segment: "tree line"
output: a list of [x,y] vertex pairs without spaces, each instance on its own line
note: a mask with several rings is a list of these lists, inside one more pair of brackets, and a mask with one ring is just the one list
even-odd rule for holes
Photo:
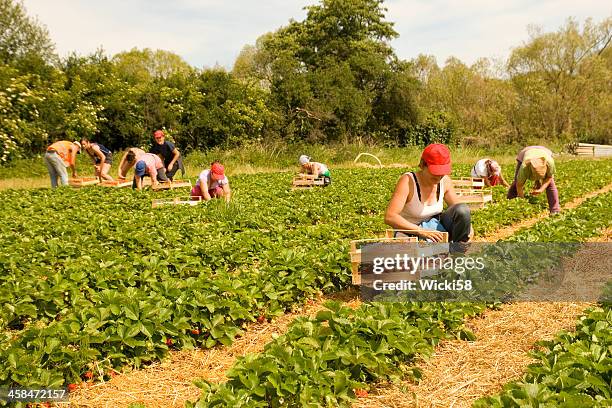
[[45,25],[29,16],[19,0],[0,0],[0,166],[18,157],[41,152],[52,140],[88,137],[115,149],[149,144],[153,130],[163,128],[183,151],[274,140],[317,143],[366,141],[397,146],[436,142],[490,144],[526,143],[537,140],[610,142],[612,99],[612,17],[595,24],[591,19],[581,23],[571,19],[555,32],[544,32],[531,26],[529,40],[513,50],[505,62],[482,59],[470,66],[453,57],[440,66],[432,56],[421,55],[411,60],[400,60],[388,43],[399,35],[387,19],[383,0],[322,0],[319,4],[306,7],[307,16],[261,36],[254,45],[245,46],[229,72],[220,67],[196,69],[168,50],[135,49],[108,56],[102,49],[89,56],[74,55],[59,59]]

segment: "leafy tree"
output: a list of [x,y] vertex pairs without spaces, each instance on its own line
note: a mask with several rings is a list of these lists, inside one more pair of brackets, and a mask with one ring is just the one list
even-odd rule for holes
[[188,75],[194,72],[194,69],[179,56],[177,54],[163,50],[152,50],[148,48],[141,50],[134,48],[127,52],[122,52],[117,54],[113,57],[113,61],[122,77],[132,83],[141,83],[151,81],[158,79],[166,79],[175,75]]
[[51,41],[47,29],[35,19],[28,16],[22,2],[13,0],[0,0],[0,63],[7,64],[31,64],[37,61],[49,62],[56,61],[56,57],[54,53],[54,45]]
[[[528,132],[544,138],[568,139],[577,133],[600,133],[599,137],[609,135],[610,124],[609,115],[611,87],[610,76],[611,65],[610,56],[610,44],[612,40],[612,16],[597,24],[588,19],[581,28],[575,20],[569,19],[565,25],[556,32],[544,33],[537,27],[530,27],[530,39],[525,45],[515,48],[508,62],[508,70],[515,88],[523,101],[529,101],[520,105],[516,116],[523,119],[517,123],[517,131]],[[590,127],[596,124],[597,130]],[[603,117],[609,119],[600,122]],[[580,125],[581,129],[576,129],[576,125]],[[599,119],[593,120],[593,116]]]
[[[381,0],[323,0],[321,4],[307,7],[307,18],[300,22],[293,21],[275,32],[261,37],[254,48],[245,48],[234,70],[242,76],[252,76],[261,82],[269,85],[273,106],[286,119],[279,131],[287,140],[306,139],[313,141],[335,140],[368,134],[375,130],[369,126],[383,126],[386,132],[396,133],[396,124],[413,122],[412,109],[402,110],[392,116],[389,109],[376,108],[376,104],[382,100],[389,101],[389,93],[407,96],[414,84],[409,81],[402,81],[394,73],[399,65],[388,41],[398,36],[391,23],[384,20],[385,9]],[[401,102],[411,103],[412,99],[406,96]],[[399,92],[400,83],[405,87]],[[406,114],[399,120],[399,113]]]

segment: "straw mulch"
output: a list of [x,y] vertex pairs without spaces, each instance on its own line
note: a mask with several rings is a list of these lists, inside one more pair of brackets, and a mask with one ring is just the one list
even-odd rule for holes
[[[421,361],[416,364],[423,371],[423,378],[419,384],[406,380],[398,384],[381,384],[366,398],[359,399],[354,408],[377,407],[381,408],[402,407],[469,407],[477,398],[499,392],[504,384],[521,377],[526,366],[534,361],[527,353],[533,349],[537,341],[550,339],[561,330],[574,330],[576,318],[592,304],[585,302],[523,302],[503,305],[501,310],[488,310],[480,316],[469,321],[467,325],[476,334],[476,340],[471,342],[455,340],[442,342],[428,361]],[[584,288],[600,293],[602,286],[612,278],[612,261],[609,246],[587,245],[571,259],[564,262],[563,268],[565,279],[561,285],[555,288],[557,295],[569,299],[576,295],[575,291]],[[595,241],[611,241],[612,229],[606,229]]]
[[424,377],[418,385],[407,381],[397,384],[382,385],[368,397],[358,400],[353,407],[469,407],[479,397],[499,391],[506,382],[520,377],[524,368],[533,361],[527,354],[538,340],[550,339],[554,334],[563,329],[572,329],[576,318],[589,304],[571,303],[541,303],[531,302],[504,305],[503,310],[489,310],[479,317],[471,320],[468,324],[478,339],[472,342],[456,340],[441,342],[430,359],[417,365],[423,370]]
[[[426,376],[419,386],[407,383],[379,388],[378,393],[358,402],[357,407],[450,406],[466,406],[467,402],[487,393],[495,392],[505,382],[520,375],[524,367],[531,361],[526,354],[537,340],[548,338],[561,329],[573,327],[575,317],[585,308],[587,304],[521,303],[504,306],[502,310],[486,312],[482,317],[472,320],[469,325],[478,337],[477,342],[450,341],[439,346],[430,361],[420,365]],[[183,407],[186,400],[196,400],[201,392],[192,382],[197,379],[219,382],[226,380],[225,373],[239,356],[261,351],[272,338],[273,334],[283,334],[291,321],[300,316],[313,315],[322,308],[322,303],[328,299],[343,301],[350,307],[359,307],[358,293],[353,290],[318,299],[314,304],[305,306],[300,310],[283,316],[270,323],[250,325],[244,336],[236,340],[232,346],[205,350],[187,350],[171,352],[166,360],[142,369],[118,375],[110,381],[82,387],[70,397],[70,407],[125,407],[134,402],[142,402],[147,407]],[[486,238],[490,241],[505,238],[520,228],[534,224],[548,214],[543,214],[524,224],[501,230]],[[567,204],[564,209],[574,208],[587,198],[612,190],[612,185]],[[608,230],[602,240],[609,241],[612,237],[612,230]]]
[[[530,227],[549,216],[549,211],[545,211],[532,218],[516,223],[504,228],[499,229],[488,235],[476,237],[475,241],[480,242],[494,242],[505,239],[511,236],[521,229]],[[573,209],[577,207],[587,200],[601,194],[604,194],[612,190],[612,183],[600,189],[589,193],[588,193],[581,197],[576,198],[562,207],[562,211]]]
[[195,401],[200,396],[200,389],[193,385],[193,380],[204,379],[213,382],[221,382],[226,380],[225,374],[239,356],[262,351],[274,334],[283,334],[294,319],[301,316],[312,316],[322,309],[324,301],[332,299],[345,302],[351,307],[359,304],[357,290],[350,290],[321,298],[311,304],[304,305],[302,309],[282,316],[269,323],[251,324],[244,335],[236,340],[231,346],[208,349],[184,350],[169,353],[169,357],[161,363],[156,363],[143,369],[117,375],[110,381],[82,387],[70,397],[70,407],[113,408],[127,407],[130,403],[141,402],[148,408],[183,407],[187,400]]
[[588,242],[612,242],[612,227],[606,229],[598,236],[588,240]]

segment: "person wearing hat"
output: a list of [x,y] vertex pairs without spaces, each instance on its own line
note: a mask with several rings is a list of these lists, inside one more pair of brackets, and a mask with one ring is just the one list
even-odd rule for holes
[[514,180],[508,191],[507,198],[512,199],[518,197],[525,198],[524,188],[526,181],[530,180],[535,182],[531,195],[538,195],[546,191],[550,214],[560,213],[559,195],[554,181],[555,163],[550,150],[542,146],[528,146],[520,151],[516,158],[517,162],[515,173]]
[[311,175],[315,175],[318,177],[322,177],[324,181],[324,186],[331,184],[331,176],[330,172],[328,168],[325,164],[317,162],[313,162],[309,156],[305,155],[301,155],[299,158],[299,163],[301,167],[301,172],[307,174]]
[[151,153],[142,154],[135,163],[134,180],[132,188],[140,190],[142,189],[142,181],[145,175],[148,175],[151,179],[152,185],[156,186],[160,180],[164,182],[169,181],[166,175],[162,160],[159,156]]
[[225,198],[225,201],[229,203],[231,198],[231,192],[229,184],[229,181],[224,172],[224,166],[218,161],[213,161],[211,165],[210,169],[206,169],[201,172],[191,192],[191,196],[195,198],[198,197],[205,201],[211,200],[213,198]]
[[76,155],[81,151],[81,144],[77,141],[72,142],[63,140],[51,144],[46,150],[43,160],[48,170],[51,182],[51,187],[55,189],[58,185],[58,177],[60,181],[59,184],[63,186],[68,184],[68,176],[66,168],[70,166],[73,178],[77,178],[76,165]]
[[486,187],[489,187],[497,185],[502,185],[507,188],[511,185],[503,178],[501,167],[497,162],[491,159],[485,158],[476,162],[471,171],[471,176],[475,178],[483,178],[485,183]]
[[91,158],[93,161],[96,177],[106,180],[111,181],[114,179],[109,174],[112,163],[112,152],[107,148],[101,144],[92,142],[86,138],[82,138],[81,143],[83,148]]
[[[460,203],[458,196],[455,194],[451,180],[451,156],[448,147],[442,144],[430,144],[423,150],[418,172],[408,172],[402,175],[399,180],[385,214],[385,223],[397,230],[415,230],[414,234],[425,240],[439,242],[444,238],[442,232],[448,232],[450,242],[468,242],[473,234],[471,226],[471,216],[469,207],[464,203]],[[443,211],[444,201],[448,204],[447,210]]]
[[167,177],[172,180],[176,172],[180,169],[184,177],[185,171],[180,152],[178,150],[172,142],[165,140],[165,136],[164,131],[158,130],[154,132],[154,142],[148,152],[159,155],[162,157]]
[[124,180],[126,179],[127,172],[132,168],[142,155],[147,154],[144,150],[137,148],[129,148],[123,156],[120,163],[118,167],[118,178]]

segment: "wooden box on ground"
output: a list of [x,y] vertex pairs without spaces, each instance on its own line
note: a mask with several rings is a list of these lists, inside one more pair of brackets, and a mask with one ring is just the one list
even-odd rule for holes
[[452,178],[453,187],[456,189],[482,189],[485,187],[484,178],[461,177],[461,178]]
[[192,206],[200,204],[202,202],[201,197],[197,196],[198,197],[179,197],[163,199],[156,199],[152,200],[152,208],[155,208],[168,205],[188,205]]
[[[359,269],[362,259],[362,252],[361,248],[365,245],[372,244],[417,244],[420,240],[415,236],[410,236],[394,237],[396,232],[409,235],[417,232],[413,230],[385,230],[385,238],[378,238],[355,240],[351,241],[350,253],[351,261],[352,283],[355,285],[361,285],[362,281]],[[443,232],[444,238],[443,244],[437,249],[429,243],[425,244],[422,248],[419,248],[419,256],[433,256],[440,253],[448,253],[448,245],[444,243],[448,242],[448,234]],[[385,275],[385,281],[391,281],[405,279],[405,273],[397,274],[392,273]]]
[[88,186],[95,185],[99,183],[99,179],[95,177],[84,177],[80,178],[73,178],[69,179],[69,185],[73,187],[77,187],[78,188]]
[[156,191],[160,190],[164,190],[180,188],[187,187],[191,188],[192,186],[191,182],[189,180],[185,181],[181,180],[174,180],[176,181],[160,182],[156,185],[155,186],[151,185],[151,188]]
[[472,209],[479,209],[484,208],[487,204],[492,202],[492,192],[489,190],[460,189],[459,189],[458,188],[455,192],[459,198],[462,203],[466,203]]
[[120,188],[128,187],[132,186],[133,182],[132,180],[123,180],[119,179],[121,180],[116,180],[110,181],[106,180],[102,181],[99,185],[103,187]]
[[585,143],[579,143],[574,149],[575,153],[580,156],[601,157],[608,157],[612,156],[612,146],[610,145],[591,144]]
[[324,186],[324,179],[314,175],[304,174],[301,173],[293,178],[292,185],[292,190],[301,189],[309,189],[318,186]]

